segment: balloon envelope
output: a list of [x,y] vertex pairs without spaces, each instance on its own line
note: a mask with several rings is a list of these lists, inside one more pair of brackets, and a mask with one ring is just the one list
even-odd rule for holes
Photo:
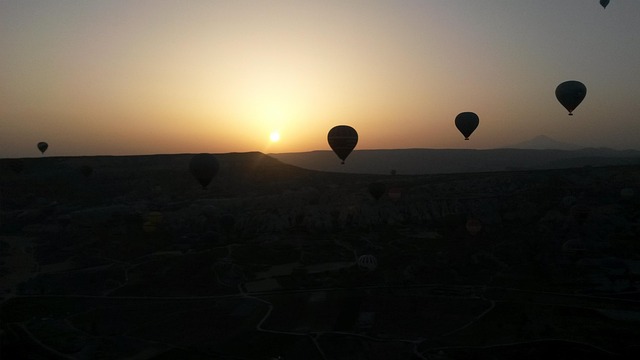
[[205,153],[201,153],[193,156],[189,164],[189,169],[191,173],[201,185],[205,189],[210,182],[217,173],[219,169],[219,164],[217,160],[213,155]]
[[603,8],[607,8],[606,7],[609,3],[611,1],[607,0],[600,0],[600,4]]
[[570,81],[566,81],[558,85],[555,91],[555,94],[558,101],[569,111],[569,115],[573,115],[572,112],[583,100],[585,98],[587,90],[585,85],[579,81],[571,80]]
[[339,125],[332,128],[327,135],[329,145],[337,156],[342,160],[342,164],[353,150],[358,142],[358,135],[355,129],[346,125]]
[[464,136],[467,141],[471,135],[477,127],[479,123],[479,118],[475,113],[471,112],[462,112],[456,116],[455,120],[455,124],[457,128]]
[[384,194],[386,191],[386,186],[384,183],[380,182],[374,182],[370,184],[368,188],[369,192],[375,200],[379,200]]
[[43,155],[46,150],[47,150],[48,146],[49,145],[45,142],[39,142],[37,145],[38,149],[40,150]]

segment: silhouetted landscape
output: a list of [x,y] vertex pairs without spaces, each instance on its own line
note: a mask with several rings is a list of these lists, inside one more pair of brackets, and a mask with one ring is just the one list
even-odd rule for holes
[[605,148],[585,148],[573,150],[514,148],[481,150],[471,149],[407,149],[385,150],[360,150],[353,153],[346,162],[346,166],[342,166],[332,151],[316,151],[292,153],[268,154],[285,163],[312,170],[355,173],[386,174],[393,172],[406,175],[504,171],[554,169],[588,166],[627,165],[640,164],[640,150],[616,150]]
[[640,356],[640,209],[638,152],[601,149],[563,150],[355,150],[343,166],[332,152],[265,155],[257,152],[216,154],[220,170],[205,190],[189,173],[190,154],[135,156],[54,157],[0,159],[1,358],[64,359],[528,359],[552,358],[629,359]]
[[375,360],[640,359],[640,131],[638,94],[640,53],[640,1],[108,1],[30,1],[0,1],[1,82],[0,108],[0,359],[110,359]]

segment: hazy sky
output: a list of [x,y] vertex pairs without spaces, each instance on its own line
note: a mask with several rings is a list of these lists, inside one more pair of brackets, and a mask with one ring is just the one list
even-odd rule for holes
[[[47,141],[50,145],[47,155],[100,155],[250,151],[285,152],[329,149],[325,136],[332,125],[349,124],[361,135],[356,149],[424,148],[493,148],[517,143],[541,134],[563,141],[582,145],[640,149],[640,0],[612,0],[606,10],[595,0],[439,0],[207,1],[129,0],[117,1],[59,0],[0,0],[0,157],[38,156],[37,141]],[[566,80],[581,80],[589,89],[585,99],[570,117],[554,96],[555,86]],[[480,126],[467,142],[452,123],[457,113],[473,110],[480,118]],[[270,132],[278,130],[282,138],[277,143],[269,141]]]

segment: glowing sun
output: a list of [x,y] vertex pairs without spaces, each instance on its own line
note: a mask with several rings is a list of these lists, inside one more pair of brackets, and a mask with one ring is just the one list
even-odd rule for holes
[[274,131],[270,133],[269,138],[271,142],[278,142],[280,140],[280,136],[279,132],[275,131]]

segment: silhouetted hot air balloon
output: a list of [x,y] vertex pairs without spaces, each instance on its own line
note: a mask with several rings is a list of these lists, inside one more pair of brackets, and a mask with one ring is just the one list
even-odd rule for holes
[[469,137],[474,131],[477,127],[479,123],[479,118],[475,113],[471,112],[462,112],[456,116],[455,120],[455,124],[457,128],[464,136],[465,140],[469,140]]
[[193,156],[189,164],[189,169],[191,173],[202,186],[204,190],[210,182],[217,173],[219,169],[219,164],[217,160],[213,155],[205,153],[201,153]]
[[607,0],[600,0],[600,5],[604,8],[606,9],[606,7],[609,3],[611,1]]
[[369,192],[375,200],[379,200],[384,194],[386,191],[386,185],[382,182],[374,182],[370,184],[368,188]]
[[40,150],[43,155],[48,148],[48,144],[45,142],[39,142],[37,145],[38,149]]
[[566,81],[558,85],[555,91],[556,97],[561,104],[569,111],[569,115],[573,115],[572,112],[582,101],[585,98],[587,90],[585,85],[579,81],[571,80],[570,81]]
[[346,125],[338,125],[331,129],[328,134],[328,143],[336,155],[342,160],[342,164],[353,150],[358,142],[358,135],[355,129]]

